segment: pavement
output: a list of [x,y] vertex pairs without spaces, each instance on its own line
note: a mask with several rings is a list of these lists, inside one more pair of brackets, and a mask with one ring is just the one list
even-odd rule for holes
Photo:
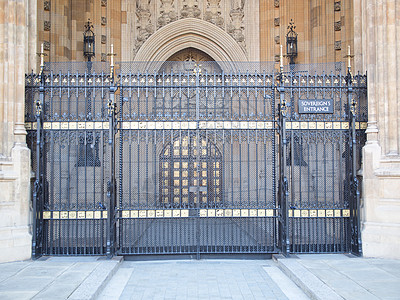
[[34,261],[25,261],[0,264],[0,299],[8,299],[12,300],[27,299],[95,299],[117,270],[122,261],[122,257],[115,257],[109,260],[104,257],[43,257]]
[[187,259],[169,260],[161,260],[129,261],[117,256],[110,260],[103,257],[43,257],[37,260],[7,263],[0,264],[0,299],[162,299],[293,299],[297,300],[308,299],[400,299],[400,260],[362,258],[341,254],[310,254],[306,255],[296,255],[286,258],[281,255],[274,255],[272,259],[211,259],[191,260]]
[[280,269],[308,295],[312,299],[360,299],[364,300],[375,299],[400,299],[400,260],[383,259],[375,258],[363,258],[340,254],[309,254],[305,255],[297,255],[290,258],[285,258],[280,255],[275,255],[274,258],[277,262]]

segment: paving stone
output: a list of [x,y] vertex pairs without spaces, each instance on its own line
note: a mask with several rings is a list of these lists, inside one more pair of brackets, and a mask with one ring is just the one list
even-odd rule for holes
[[[284,294],[273,282],[263,270],[262,266],[266,265],[266,261],[254,260],[201,260],[199,261],[193,260],[187,261],[140,262],[124,262],[116,275],[127,267],[134,269],[123,291],[120,295],[120,299],[130,299],[133,297],[154,299],[163,293],[163,298],[186,299],[265,299],[265,290],[269,291],[268,295],[272,298],[277,294],[282,299],[287,299]],[[271,285],[274,292],[271,291]]]
[[64,267],[60,268],[59,266],[44,266],[41,264],[37,265],[31,265],[25,268],[18,273],[19,278],[20,277],[52,277],[54,278],[58,276],[64,272],[67,268],[68,267]]
[[75,283],[70,283],[66,282],[62,283],[60,282],[56,282],[58,283],[53,283],[37,294],[36,295],[36,296],[32,298],[35,300],[44,299],[42,300],[55,299],[66,299],[73,293],[77,286],[77,284]]
[[30,299],[35,296],[37,292],[35,291],[0,291],[0,299],[5,300],[23,300]]
[[5,292],[21,291],[32,292],[36,292],[35,294],[39,292],[53,281],[54,277],[17,277],[13,276],[0,284],[0,291]]
[[[400,280],[399,275],[400,263],[399,261],[383,259],[369,259],[350,257],[343,255],[334,255],[332,259],[325,257],[321,260],[318,260],[319,256],[305,255],[299,255],[296,262],[304,267],[304,271],[300,272],[294,268],[288,268],[288,272],[295,277],[308,277],[303,273],[307,272],[315,276],[319,280],[324,283],[325,287],[329,288],[343,299],[400,299]],[[284,261],[291,260],[280,257],[278,263],[283,263],[287,266],[291,266]],[[324,267],[318,268],[318,263],[325,263],[329,268]],[[323,298],[313,297],[313,299],[325,299]]]

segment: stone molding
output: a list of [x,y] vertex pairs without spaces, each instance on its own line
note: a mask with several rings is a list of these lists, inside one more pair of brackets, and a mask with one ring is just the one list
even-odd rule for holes
[[190,47],[198,49],[208,54],[216,61],[226,62],[226,67],[231,67],[236,62],[243,62],[247,61],[247,57],[242,49],[232,37],[219,27],[206,21],[194,18],[185,18],[169,24],[163,27],[150,36],[142,46],[137,53],[134,60],[140,62],[161,62],[165,61],[174,54],[179,51]]
[[220,0],[208,0],[207,3],[207,7],[204,19],[205,20],[221,28],[223,28],[224,23],[224,19],[221,15],[221,13]]
[[160,11],[161,16],[159,17],[158,18],[157,22],[158,28],[160,28],[168,24],[177,20],[177,15],[175,11],[174,5],[174,1],[172,0],[161,0],[161,4]]
[[200,18],[201,12],[201,11],[199,8],[198,1],[194,0],[184,0],[183,3],[183,7],[180,12],[181,18]]
[[151,18],[152,14],[150,10],[150,0],[149,1],[145,0],[146,1],[141,1],[137,3],[136,13],[138,20],[137,31],[138,29],[138,35],[136,39],[135,45],[137,51],[149,37],[153,34],[154,30],[153,25],[151,21]]
[[240,1],[236,1],[232,2],[232,8],[230,12],[231,22],[227,29],[228,33],[233,37],[242,48],[243,49],[245,49],[245,39],[244,30],[243,19],[245,14],[244,13],[244,0]]

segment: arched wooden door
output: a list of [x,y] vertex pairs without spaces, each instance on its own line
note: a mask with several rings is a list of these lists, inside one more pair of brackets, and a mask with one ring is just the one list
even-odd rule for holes
[[199,141],[197,135],[193,134],[188,134],[174,138],[173,142],[168,143],[162,150],[160,157],[160,201],[164,207],[179,208],[214,208],[223,206],[222,157],[221,153],[216,145],[203,136],[200,136]]

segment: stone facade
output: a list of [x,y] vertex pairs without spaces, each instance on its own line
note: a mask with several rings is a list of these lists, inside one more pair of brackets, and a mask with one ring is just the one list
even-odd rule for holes
[[[353,48],[353,38],[354,34],[353,19],[353,0],[338,1],[334,0],[320,1],[290,1],[268,0],[260,0],[260,56],[262,61],[273,61],[274,56],[279,54],[279,50],[280,44],[286,46],[286,41],[287,27],[291,19],[294,21],[298,35],[298,56],[295,60],[295,63],[303,64],[316,63],[344,62],[348,44]],[[341,43],[342,47],[335,47]],[[340,21],[340,26],[336,25]]]
[[400,12],[400,5],[395,1],[358,0],[354,2],[355,20],[355,25],[362,34],[355,36],[355,60],[360,69],[368,72],[368,98],[369,112],[367,134],[368,139],[363,151],[363,167],[362,172],[363,180],[362,197],[362,230],[363,252],[364,256],[400,258],[400,254],[398,250],[400,246],[400,150],[399,112],[400,104],[400,52],[395,49],[399,48],[400,23],[397,17]]
[[[136,56],[140,50],[155,33],[171,24],[180,25],[174,22],[186,19],[192,19],[209,23],[209,31],[205,31],[202,35],[207,36],[213,32],[213,26],[220,32],[224,31],[238,44],[248,61],[274,61],[275,55],[279,54],[279,44],[285,44],[288,23],[293,19],[299,36],[299,54],[295,61],[297,63],[320,63],[344,61],[348,44],[353,48],[353,0],[334,1],[330,0],[321,2],[304,0],[300,1],[285,1],[263,0],[252,1],[240,0],[231,1],[225,0],[143,0],[129,1],[125,0],[105,1],[96,0],[86,1],[72,1],[58,0],[44,1],[38,0],[38,43],[46,42],[50,47],[48,60],[53,61],[84,61],[82,53],[82,36],[85,22],[89,19],[93,22],[95,34],[97,38],[95,60],[99,61],[109,50],[112,43],[117,54],[117,60],[124,61],[141,60]],[[199,41],[196,46],[202,45]]]
[[30,158],[30,151],[27,147],[25,140],[26,136],[26,131],[24,127],[24,100],[25,96],[24,89],[25,73],[31,69],[35,70],[36,63],[35,52],[31,53],[28,49],[36,49],[36,4],[31,1],[9,1],[0,2],[0,143],[0,188],[1,192],[0,201],[0,262],[29,259],[31,255],[31,218],[30,181],[31,177]]
[[299,53],[295,63],[323,63],[344,61],[348,44],[355,52],[353,71],[368,72],[369,121],[367,131],[368,140],[363,152],[363,167],[359,175],[363,176],[361,209],[363,252],[365,256],[400,258],[400,254],[397,250],[400,245],[400,129],[399,125],[400,81],[400,60],[399,45],[400,23],[396,17],[400,12],[400,6],[393,0],[330,0],[324,1],[234,0],[112,0],[69,0],[3,0],[0,5],[0,128],[0,239],[0,262],[30,258],[31,246],[30,152],[25,143],[26,132],[24,128],[24,74],[38,68],[37,52],[41,43],[46,47],[46,61],[83,61],[83,35],[84,23],[89,19],[93,22],[96,38],[96,55],[94,60],[105,60],[112,43],[120,61],[144,60],[166,60],[185,49],[198,49],[215,60],[230,61],[274,61],[281,44],[285,46],[285,37],[290,19],[294,19],[299,42]]

